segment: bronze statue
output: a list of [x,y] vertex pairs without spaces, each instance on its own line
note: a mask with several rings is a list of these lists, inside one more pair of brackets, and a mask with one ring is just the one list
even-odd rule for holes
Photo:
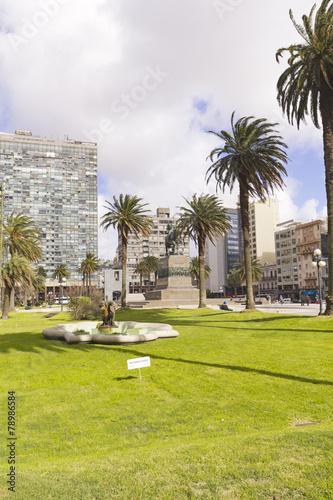
[[172,255],[176,254],[176,248],[179,244],[181,240],[179,234],[175,225],[171,223],[168,223],[166,228],[167,234],[165,238],[166,255]]
[[101,305],[102,314],[102,318],[103,322],[100,328],[105,328],[116,327],[115,321],[116,303],[113,301],[108,301],[110,302],[106,302]]

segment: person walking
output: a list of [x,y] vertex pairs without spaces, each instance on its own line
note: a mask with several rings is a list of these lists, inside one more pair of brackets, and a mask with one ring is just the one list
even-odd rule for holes
[[306,295],[305,300],[307,305],[309,306],[310,300],[309,295]]

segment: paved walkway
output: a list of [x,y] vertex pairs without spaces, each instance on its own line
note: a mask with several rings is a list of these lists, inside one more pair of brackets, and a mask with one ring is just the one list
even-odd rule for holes
[[[270,305],[256,305],[257,310],[264,312],[275,313],[289,314],[300,315],[315,316],[319,314],[319,304],[313,304],[301,306],[301,304],[274,304]],[[61,306],[54,306],[52,307],[38,308],[27,310],[20,310],[20,312],[31,312],[38,313],[42,312],[46,314],[49,313],[61,312]],[[230,304],[229,301],[226,301],[228,306],[234,311],[242,311],[245,307],[244,305],[236,304]],[[181,306],[177,306],[181,309],[197,309],[197,305],[183,305]],[[219,305],[208,305],[209,308],[216,310],[220,310]],[[323,313],[325,310],[325,305],[323,305]],[[67,309],[64,305],[64,313]]]

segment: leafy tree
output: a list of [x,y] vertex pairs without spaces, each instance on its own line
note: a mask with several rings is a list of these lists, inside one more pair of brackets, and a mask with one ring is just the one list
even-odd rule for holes
[[188,206],[179,208],[181,209],[180,217],[177,222],[177,230],[185,236],[189,236],[194,241],[198,248],[199,260],[199,308],[206,307],[205,276],[205,260],[204,262],[206,240],[209,239],[213,244],[219,236],[225,236],[231,229],[230,218],[228,217],[227,212],[222,203],[215,195],[203,195],[197,196],[195,193],[190,201],[184,198]]
[[126,281],[127,259],[127,251],[129,234],[132,233],[137,237],[141,234],[147,238],[153,223],[152,219],[144,209],[148,205],[140,203],[142,199],[135,196],[120,194],[119,199],[113,196],[113,203],[106,201],[108,205],[103,208],[108,208],[108,212],[102,216],[100,225],[105,231],[111,226],[118,230],[118,234],[121,239],[122,278],[122,290],[121,303],[122,307],[126,307]]
[[4,295],[3,300],[2,319],[8,319],[9,312],[10,306],[10,299],[12,291],[17,283],[18,284],[28,287],[30,286],[34,276],[34,271],[32,267],[30,262],[24,257],[20,256],[15,252],[11,257],[5,264],[3,270]]
[[[199,283],[199,258],[197,257],[192,257],[190,260],[190,272],[192,279]],[[211,269],[207,263],[205,263],[204,268],[204,274],[206,280],[210,275],[211,271]]]
[[297,32],[303,39],[303,43],[293,44],[286,48],[279,49],[276,54],[277,61],[286,51],[289,56],[287,69],[281,75],[277,83],[278,101],[292,125],[295,120],[298,129],[301,121],[305,122],[309,115],[316,127],[320,129],[320,114],[323,131],[323,139],[328,220],[328,283],[329,287],[325,314],[333,315],[333,5],[330,0],[323,0],[313,20],[314,12],[316,5],[312,7],[309,16],[302,15],[303,26],[296,23],[291,9],[288,13]]
[[99,269],[98,259],[96,255],[90,252],[86,252],[86,257],[82,262],[80,268],[81,271],[84,277],[85,275],[88,289],[88,296],[90,296],[91,288],[91,275]]
[[219,133],[210,131],[223,141],[223,145],[213,150],[208,158],[214,162],[207,171],[207,182],[214,176],[218,187],[224,191],[227,185],[232,190],[237,180],[239,185],[241,221],[243,235],[246,276],[246,309],[255,309],[252,286],[251,260],[249,230],[249,196],[258,197],[264,201],[276,187],[283,188],[282,174],[288,175],[283,164],[287,162],[288,157],[285,151],[286,145],[282,142],[281,137],[273,127],[278,124],[268,123],[266,119],[255,119],[251,117],[242,117],[234,124],[234,111],[231,118],[232,134],[223,130]]

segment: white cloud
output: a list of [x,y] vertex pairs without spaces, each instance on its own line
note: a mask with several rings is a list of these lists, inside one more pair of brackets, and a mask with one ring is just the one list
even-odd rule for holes
[[[194,193],[215,192],[214,182],[207,186],[204,177],[209,164],[205,159],[218,142],[206,129],[219,130],[229,128],[231,112],[235,109],[237,117],[248,115],[261,116],[280,123],[279,129],[290,148],[305,151],[321,151],[321,133],[310,124],[299,131],[284,120],[276,99],[276,81],[285,66],[285,60],[279,66],[275,60],[276,49],[300,40],[287,14],[291,6],[297,20],[311,9],[314,0],[282,0],[278,2],[225,0],[230,9],[217,12],[215,0],[172,0],[163,3],[150,0],[96,0],[89,2],[74,0],[56,0],[22,1],[1,0],[2,22],[0,26],[0,66],[2,77],[0,100],[4,131],[12,132],[17,128],[31,129],[35,134],[84,140],[103,137],[99,146],[100,196],[103,200],[122,193],[136,194],[149,203],[154,212],[158,206],[169,206],[172,212]],[[15,49],[11,43],[8,34],[21,34],[26,22],[35,23],[41,9],[44,13],[46,4],[58,11],[49,17],[30,39]],[[303,203],[299,209],[296,204],[297,190],[288,178],[288,197],[284,199],[283,210],[289,205],[291,212],[304,215],[314,209],[321,213],[323,207]],[[100,235],[101,256],[114,257],[115,244],[107,232]],[[220,194],[226,206],[236,206],[237,190]],[[149,78],[149,71],[159,71],[164,75],[159,81]]]

